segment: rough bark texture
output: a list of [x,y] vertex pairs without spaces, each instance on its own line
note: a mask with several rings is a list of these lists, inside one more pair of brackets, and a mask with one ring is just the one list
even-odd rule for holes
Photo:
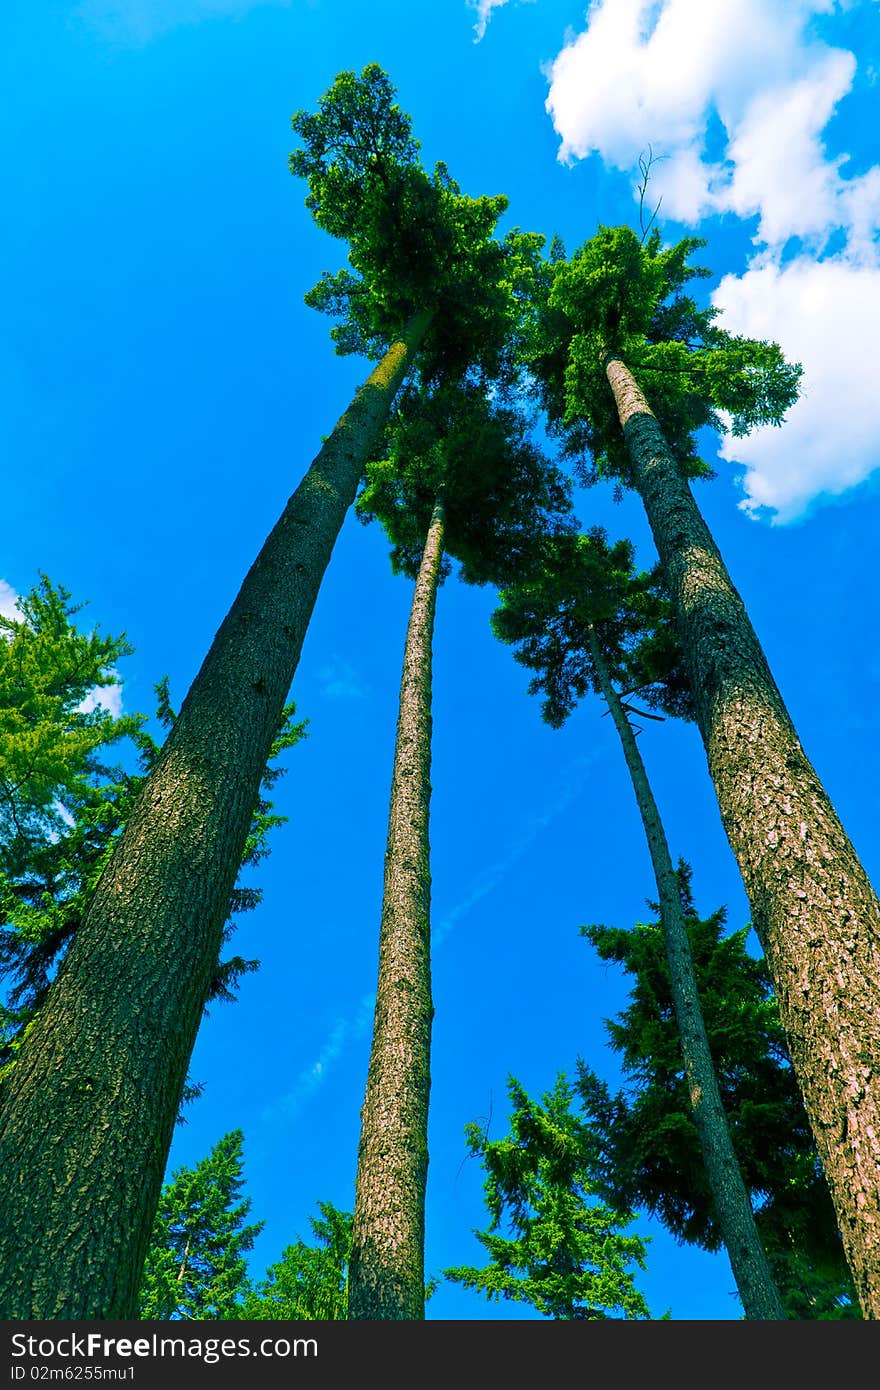
[[420,314],[369,377],[313,462],[253,564],[198,674],[53,985],[0,1097],[0,1317],[22,1319],[135,1318],[139,1283],[187,1070],[261,779],[323,575],[371,445],[430,319]]
[[610,676],[595,634],[589,635],[594,669],[622,745],[647,840],[657,888],[674,1009],[692,1109],[717,1218],[747,1320],[782,1320],[786,1316],[756,1227],[749,1197],[732,1143],[707,1037],[678,884],[663,825],[635,736]]
[[625,364],[612,358],[607,365],[633,469],[677,611],[697,715],[725,829],[739,863],[757,931],[768,962],[797,1077],[838,1216],[846,1252],[865,1317],[880,1318],[880,904],[819,779],[805,755],[742,602],[654,416]]
[[430,803],[432,639],[437,590],[443,551],[444,514],[440,501],[435,506],[415,588],[404,653],[385,866],[377,992],[372,1047],[362,1117],[349,1274],[348,1319],[422,1319],[424,1315],[424,1213],[428,1160],[427,1138],[431,1032],[429,807]]

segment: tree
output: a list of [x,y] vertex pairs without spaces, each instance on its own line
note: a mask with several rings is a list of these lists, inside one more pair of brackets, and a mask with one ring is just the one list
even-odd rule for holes
[[[344,292],[356,301],[364,345],[382,358],[316,456],[260,551],[214,640],[121,834],[46,1001],[23,1042],[0,1109],[0,1193],[9,1232],[0,1238],[0,1314],[11,1318],[124,1318],[132,1315],[186,1071],[216,963],[230,900],[268,758],[330,553],[387,410],[419,350],[441,371],[447,339],[460,357],[483,348],[481,305],[514,297],[504,280],[505,251],[491,236],[505,199],[466,199],[441,170],[431,179],[420,170],[408,119],[396,106],[388,79],[373,65],[359,77],[342,73],[313,116],[300,112],[293,121],[304,147],[292,156],[293,171],[309,178],[309,201],[319,226],[348,240],[355,277],[347,271]],[[313,301],[331,309],[338,289],[324,282]]]
[[319,1217],[309,1219],[316,1245],[299,1240],[285,1248],[279,1261],[268,1268],[265,1279],[246,1293],[238,1316],[245,1320],[345,1320],[347,1313],[347,1285],[352,1233],[352,1215],[336,1208],[330,1203],[318,1202]]
[[649,1319],[648,1305],[635,1287],[632,1266],[645,1269],[646,1240],[622,1233],[633,1218],[611,1210],[596,1199],[591,1174],[589,1129],[571,1113],[572,1090],[561,1074],[552,1091],[544,1095],[540,1104],[531,1100],[516,1080],[511,1078],[507,1086],[513,1109],[507,1138],[492,1141],[479,1125],[469,1124],[466,1130],[469,1152],[480,1158],[487,1175],[484,1186],[490,1222],[487,1232],[474,1232],[491,1259],[485,1268],[461,1266],[443,1270],[445,1278],[481,1292],[490,1300],[503,1298],[532,1306],[541,1315],[558,1320]]
[[[598,527],[589,534],[556,542],[539,573],[503,595],[503,605],[493,619],[497,634],[520,644],[515,653],[522,664],[537,672],[529,690],[546,692],[544,714],[549,723],[560,724],[577,697],[591,687],[605,700],[618,734],[640,814],[657,887],[669,980],[691,1107],[718,1222],[747,1318],[782,1320],[785,1313],[761,1242],[728,1128],[707,1036],[678,886],[665,830],[630,719],[654,719],[627,702],[642,691],[654,705],[682,706],[680,685],[672,678],[666,699],[662,677],[676,673],[675,648],[668,645],[668,602],[651,576],[634,572],[632,545],[622,541],[611,547]],[[618,693],[617,684],[626,685],[626,698]]]
[[[681,900],[721,1094],[740,1168],[756,1209],[757,1224],[790,1318],[859,1317],[858,1305],[842,1247],[836,1216],[792,1069],[765,961],[748,952],[749,928],[727,934],[724,908],[701,920],[693,902],[690,866],[680,861],[677,872]],[[626,1086],[614,1095],[593,1069],[580,1061],[575,1086],[596,1141],[595,1181],[601,1198],[624,1210],[647,1208],[679,1239],[715,1251],[722,1238],[689,1100],[689,1085],[681,1058],[661,923],[653,921],[628,930],[596,925],[582,929],[603,960],[619,963],[632,979],[629,1006],[613,1020],[606,1021],[610,1045],[619,1056]]]
[[424,1212],[428,1162],[427,1145],[432,1004],[430,958],[430,862],[429,819],[432,712],[431,701],[432,640],[437,593],[447,553],[460,559],[463,577],[479,583],[498,573],[550,515],[567,505],[567,491],[558,473],[526,439],[524,423],[512,411],[489,405],[481,384],[466,383],[432,392],[415,389],[405,395],[389,439],[388,456],[370,467],[367,487],[358,505],[363,518],[380,517],[392,543],[392,565],[416,580],[403,660],[386,855],[375,1016],[359,1148],[348,1306],[350,1318],[414,1319],[424,1317]]
[[[693,497],[687,476],[700,471],[695,432],[703,426],[740,435],[759,424],[779,424],[797,392],[800,369],[786,363],[777,345],[732,337],[715,325],[713,309],[700,309],[683,287],[700,272],[687,263],[698,242],[692,237],[664,250],[655,231],[642,243],[628,228],[603,229],[568,261],[560,257],[542,272],[545,292],[532,343],[532,364],[553,428],[565,434],[570,451],[589,450],[597,467],[636,488],[644,504],[677,618],[699,728],[727,835],[739,863],[756,928],[772,977],[792,1059],[833,1198],[864,1313],[880,1317],[880,1020],[876,1006],[880,952],[880,905],[823,786],[807,759],[743,604]],[[634,374],[650,381],[655,410],[651,410]]]
[[98,629],[82,633],[73,620],[83,606],[72,604],[70,593],[43,575],[29,594],[17,599],[18,618],[0,617],[0,839],[8,864],[29,852],[34,843],[65,829],[66,800],[81,795],[91,779],[106,776],[100,752],[139,732],[142,716],[115,716],[99,694],[119,680],[114,664],[132,651],[124,635],[117,638],[102,635]]
[[[162,745],[145,729],[141,716],[116,716],[96,701],[95,686],[79,708],[68,708],[81,691],[81,683],[41,713],[41,743],[56,750],[57,796],[50,807],[42,809],[42,780],[22,778],[15,793],[17,822],[29,824],[28,835],[13,837],[0,852],[0,976],[8,980],[6,1003],[0,1006],[0,1083],[8,1071],[86,912],[94,890],[134,804],[146,774],[158,757]],[[265,794],[283,773],[276,759],[304,736],[305,722],[294,722],[295,707],[292,703],[283,710],[283,724],[273,744],[242,860],[242,870],[258,863],[268,852],[269,831],[284,821]],[[127,736],[138,756],[140,770],[106,765],[91,752],[79,768],[78,745],[64,742],[69,719],[92,719],[91,732],[109,743]],[[233,1000],[240,977],[257,969],[260,962],[237,955],[216,962],[206,1002]],[[82,606],[67,608],[69,626],[40,632],[38,645],[54,674],[62,668],[64,648],[83,637],[69,620]],[[223,929],[222,945],[231,940],[238,915],[258,906],[263,890],[237,882],[230,897],[230,912]],[[177,717],[170,703],[166,679],[156,685],[158,723],[168,729]],[[18,702],[8,701],[5,723],[17,722],[33,697],[21,688]],[[191,1099],[199,1090],[187,1083],[182,1099]],[[15,638],[28,637],[29,625],[24,623]],[[53,589],[46,580],[49,592],[57,597],[66,591]],[[11,734],[7,746],[13,756],[15,741]]]
[[73,603],[70,594],[43,575],[29,594],[17,599],[18,617],[0,619],[0,973],[9,980],[5,1004],[0,1009],[0,1069],[9,1063],[33,1011],[44,998],[53,969],[79,923],[87,899],[104,865],[109,843],[129,811],[137,779],[109,759],[118,745],[140,745],[144,739],[143,716],[113,713],[113,696],[102,694],[120,681],[115,663],[132,652],[124,636],[117,638],[79,630],[77,616],[85,605]]
[[162,1190],[145,1266],[139,1302],[139,1316],[143,1319],[172,1320],[216,1320],[235,1317],[249,1286],[246,1256],[265,1223],[245,1224],[251,1208],[251,1199],[240,1196],[243,1183],[243,1132],[235,1129],[219,1140],[208,1156],[192,1168],[180,1167]]

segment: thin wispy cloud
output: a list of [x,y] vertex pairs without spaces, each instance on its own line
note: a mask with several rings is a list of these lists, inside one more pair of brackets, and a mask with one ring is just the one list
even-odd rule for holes
[[564,783],[553,800],[541,811],[528,819],[506,853],[500,859],[483,870],[465,895],[432,926],[432,941],[434,949],[439,948],[458,924],[464,918],[483,900],[496,890],[544,832],[567,811],[581,796],[588,776],[598,755],[589,753],[574,760],[570,766]]
[[476,11],[477,19],[474,25],[475,38],[474,42],[479,43],[485,35],[490,20],[494,11],[509,3],[509,0],[467,0],[468,8]]
[[317,673],[323,695],[331,700],[361,700],[370,694],[370,687],[349,663],[342,659],[335,657]]
[[289,8],[293,0],[80,0],[73,13],[74,20],[106,41],[129,46],[143,46],[173,29],[185,25],[194,25],[208,20],[225,18],[240,19],[250,11],[269,6]]
[[349,1047],[363,1040],[370,1032],[375,1004],[375,993],[363,996],[351,1016],[339,1018],[334,1025],[329,1036],[314,1061],[301,1071],[290,1090],[262,1111],[260,1119],[265,1124],[271,1124],[281,1120],[288,1121],[296,1117],[317,1092]]
[[[589,753],[577,759],[571,764],[564,782],[553,799],[537,814],[529,818],[504,855],[481,872],[469,889],[432,927],[432,951],[440,949],[456,926],[482,901],[493,893],[544,832],[578,800],[598,754]],[[314,1061],[301,1071],[290,1090],[262,1112],[261,1119],[264,1125],[293,1118],[310,1102],[348,1050],[369,1035],[372,1025],[376,994],[364,995],[351,1014],[338,1019]]]

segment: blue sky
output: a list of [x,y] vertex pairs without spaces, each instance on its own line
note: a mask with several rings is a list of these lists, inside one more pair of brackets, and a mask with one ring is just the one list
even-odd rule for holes
[[[588,10],[581,0],[442,1],[418,7],[336,0],[10,0],[0,24],[4,92],[0,418],[5,458],[0,604],[31,587],[41,569],[71,590],[105,631],[126,631],[136,650],[121,669],[125,709],[151,711],[153,683],[166,673],[179,703],[264,536],[365,372],[364,363],[334,357],[326,323],[301,301],[322,270],[340,266],[341,248],[315,229],[286,165],[294,110],[312,107],[338,71],[378,61],[390,74],[430,164],[442,158],[468,194],[507,193],[506,225],[560,234],[572,249],[601,223],[634,222],[638,155],[651,143],[664,233],[705,235],[710,293],[731,330],[775,338],[805,366],[805,392],[784,428],[723,445],[716,478],[697,496],[750,611],[803,741],[874,881],[878,882],[877,628],[873,555],[880,509],[875,337],[880,308],[880,166],[875,165],[878,0],[600,0]],[[448,582],[437,611],[432,827],[436,1003],[427,1230],[428,1270],[480,1258],[471,1230],[484,1224],[479,1168],[465,1157],[464,1124],[491,1115],[494,1135],[505,1130],[508,1073],[537,1095],[580,1056],[614,1080],[601,1022],[625,1002],[623,983],[578,934],[579,923],[644,920],[653,883],[633,800],[609,723],[590,701],[557,733],[542,726],[522,672],[487,631],[494,595]],[[319,1199],[350,1208],[368,1051],[397,688],[411,586],[391,575],[383,535],[348,518],[322,589],[292,693],[309,726],[275,798],[288,819],[258,875],[265,903],[242,921],[236,948],[263,961],[232,1006],[216,1006],[203,1026],[190,1070],[206,1089],[175,1137],[170,1166],[194,1162],[228,1129],[242,1127],[254,1214],[267,1221],[253,1258],[258,1273],[307,1227]],[[700,910],[728,903],[732,927],[749,918],[694,729],[652,724],[641,741],[675,853],[691,860]],[[655,1313],[714,1320],[739,1316],[726,1259],[680,1248],[651,1222],[639,1224],[653,1239],[642,1287]],[[594,490],[583,499],[582,519],[633,537],[646,565],[653,557],[639,505]],[[483,1319],[523,1314],[445,1285],[428,1306],[430,1319]]]

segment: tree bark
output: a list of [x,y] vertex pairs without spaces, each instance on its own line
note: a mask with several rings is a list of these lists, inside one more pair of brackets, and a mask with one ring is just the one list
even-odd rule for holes
[[255,561],[212,644],[96,891],[94,899],[4,1087],[0,1107],[0,1317],[26,1319],[124,1319],[136,1316],[138,1289],[182,1090],[262,776],[326,566],[372,444],[431,318],[424,312],[413,319],[356,395],[293,494]]
[[880,904],[818,776],[805,755],[745,609],[679,467],[640,389],[622,360],[611,358],[606,366],[635,477],[674,602],[700,729],[726,832],[739,864],[757,930],[770,970],[796,1073],[839,1220],[844,1245],[865,1318],[880,1318]]
[[755,1224],[751,1204],[731,1139],[704,1022],[678,883],[662,821],[632,727],[612,682],[596,635],[591,627],[589,641],[594,671],[621,741],[648,844],[657,890],[674,1008],[692,1110],[717,1218],[747,1320],[784,1320],[786,1315]]
[[428,1160],[427,1138],[432,1007],[430,964],[430,876],[429,809],[430,805],[432,642],[436,599],[443,553],[444,508],[438,499],[433,512],[414,593],[403,662],[385,866],[378,978],[372,1045],[362,1117],[349,1274],[348,1319],[422,1319],[424,1315],[424,1213]]

